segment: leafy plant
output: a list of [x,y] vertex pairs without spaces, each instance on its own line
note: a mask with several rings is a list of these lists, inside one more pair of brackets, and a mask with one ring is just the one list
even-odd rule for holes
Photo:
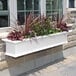
[[15,31],[11,31],[8,36],[7,38],[14,41],[15,40],[23,40],[24,38],[23,33],[22,35],[21,31],[19,31],[13,30]]
[[7,38],[11,40],[23,40],[25,38],[29,38],[30,37],[31,38],[32,37],[46,35],[59,32],[62,31],[67,31],[67,27],[68,28],[65,23],[61,20],[58,20],[57,23],[56,27],[54,22],[53,24],[53,20],[52,22],[51,18],[42,16],[34,17],[31,13],[27,18],[24,23],[24,26],[19,26],[19,23],[18,25],[19,21],[18,23],[17,21],[16,28],[14,28],[14,30],[10,32]]
[[68,31],[68,27],[64,20],[63,21],[64,17],[62,17],[62,18],[57,20],[57,26],[56,24],[57,28],[58,28],[63,31]]
[[32,14],[30,14],[27,19],[26,18],[24,23],[25,27],[25,33],[26,35],[30,33],[29,31],[31,31],[31,28],[30,28],[32,20]]

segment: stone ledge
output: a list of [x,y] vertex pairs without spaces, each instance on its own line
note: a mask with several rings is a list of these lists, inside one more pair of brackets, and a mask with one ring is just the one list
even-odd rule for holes
[[2,42],[0,44],[0,52],[4,52],[5,50],[5,44],[6,43]]
[[9,32],[4,32],[0,33],[0,39],[5,38],[8,36]]
[[4,60],[5,58],[5,53],[4,52],[0,52],[0,61]]
[[71,35],[73,36],[68,36],[67,40],[68,38],[68,42],[73,41],[75,41],[76,39],[76,35]]
[[68,42],[68,43],[63,45],[63,49],[72,48],[70,47],[76,46],[76,41],[72,41]]
[[68,32],[68,36],[76,35],[76,29],[70,32]]

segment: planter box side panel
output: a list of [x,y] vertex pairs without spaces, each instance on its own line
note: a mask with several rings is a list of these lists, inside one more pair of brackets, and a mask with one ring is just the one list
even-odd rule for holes
[[39,38],[35,39],[37,38],[35,38],[28,40],[27,39],[19,43],[15,43],[9,42],[10,43],[6,42],[6,53],[8,53],[14,57],[18,57],[24,55],[25,55],[39,51],[50,48],[61,45],[67,42],[67,34],[65,33],[60,33],[58,34],[50,35],[43,37],[43,36]]
[[15,55],[16,54],[15,49],[15,45],[12,43],[6,42],[6,53],[4,54],[11,56]]
[[62,44],[67,43],[67,34],[63,33],[65,34],[58,35],[60,34],[53,36],[53,39],[52,44],[53,42],[52,46],[64,45]]

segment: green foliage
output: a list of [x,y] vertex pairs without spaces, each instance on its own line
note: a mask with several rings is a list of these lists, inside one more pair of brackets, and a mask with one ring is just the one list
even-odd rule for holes
[[36,22],[32,24],[32,29],[36,34],[38,36],[51,34],[58,32],[60,32],[60,29],[56,29],[58,28],[52,26],[51,23],[51,19],[49,17],[45,18],[46,17],[41,17],[41,19]]
[[41,36],[51,34],[56,33],[61,31],[61,29],[57,28],[55,24],[57,23],[55,23],[50,19],[52,18],[41,16],[39,16],[35,18],[31,15],[33,14],[30,14],[27,19],[24,23],[26,25],[22,26],[19,26],[18,23],[16,27],[18,28],[16,28],[12,31],[10,32],[7,38],[13,40],[21,40],[25,38],[29,38],[37,36]]

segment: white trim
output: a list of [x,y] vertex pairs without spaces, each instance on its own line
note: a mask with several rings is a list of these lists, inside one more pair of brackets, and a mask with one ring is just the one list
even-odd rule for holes
[[65,15],[67,12],[67,8],[69,8],[69,0],[63,0],[63,14]]
[[10,26],[14,25],[17,19],[17,0],[8,0],[9,9],[10,19]]
[[66,0],[66,8],[69,8],[69,0]]
[[46,0],[40,0],[40,5],[41,15],[47,16],[46,15]]
[[74,0],[74,6],[76,9],[76,0]]

